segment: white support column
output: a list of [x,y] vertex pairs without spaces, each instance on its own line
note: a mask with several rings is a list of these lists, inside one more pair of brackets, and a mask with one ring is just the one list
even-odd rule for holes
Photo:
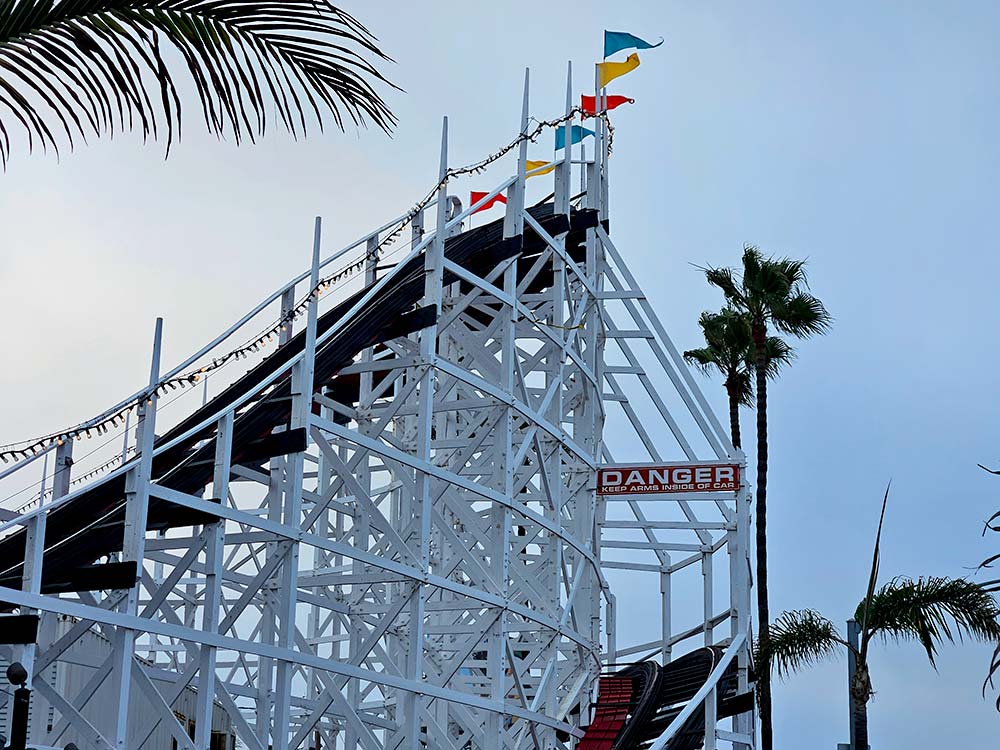
[[[274,670],[273,660],[268,657],[257,657],[257,672],[255,726],[256,736],[262,745],[267,746],[273,703],[272,681]],[[267,511],[269,520],[281,522],[281,508],[280,495],[285,477],[285,459],[277,456],[271,463],[270,484],[268,488]],[[280,301],[278,349],[290,343],[294,333],[295,284],[283,290]],[[265,595],[263,599],[260,628],[262,642],[269,644],[275,644],[277,617],[272,598]],[[266,544],[266,561],[271,559],[278,552],[274,542]]]
[[714,615],[713,566],[713,557],[711,545],[702,548],[701,563],[703,582],[703,605],[704,627],[704,645],[708,647],[714,644],[714,632],[713,619]]
[[[315,221],[304,349],[301,359],[294,365],[292,379],[291,429],[305,429],[307,436],[310,431],[313,398],[319,291],[318,287],[322,231],[322,220],[318,216]],[[281,570],[279,596],[277,646],[290,650],[295,646],[296,616],[298,597],[299,544],[293,541],[285,554]],[[287,750],[291,728],[291,687],[294,663],[280,659],[277,664],[275,705],[272,733],[272,746],[274,750]],[[282,522],[285,526],[297,528],[301,525],[304,464],[304,454],[300,452],[287,456]]]
[[[498,703],[505,703],[507,694],[507,673],[517,666],[509,661],[510,650],[507,643],[507,611],[502,608],[492,628],[488,654],[489,662],[488,671],[492,678],[491,697]],[[496,578],[500,585],[501,596],[506,600],[509,594],[511,561],[511,537],[512,515],[509,505],[493,504],[493,543],[490,553]],[[513,396],[517,365],[516,335],[517,313],[513,304],[505,304],[502,309],[500,366],[501,388],[506,395]],[[527,148],[527,140],[522,140],[519,146],[517,173],[515,181],[508,190],[508,201],[504,224],[504,239],[523,238],[523,217]],[[496,447],[498,455],[497,466],[502,470],[501,489],[507,500],[514,500],[514,479],[517,467],[513,465],[515,450],[513,445],[514,413],[512,405],[508,403],[504,410]],[[490,719],[484,745],[500,750],[504,748],[505,714],[493,714]],[[503,276],[503,290],[508,299],[516,301],[517,291],[517,260],[515,256],[506,266]],[[525,133],[528,129],[530,72],[525,69],[522,109],[519,133]]]
[[[567,120],[563,126],[565,148],[563,150],[563,162],[555,168],[554,187],[554,211],[558,213],[569,215],[570,207],[573,145],[571,136],[573,123],[571,118]],[[567,119],[572,111],[573,106],[572,73],[572,62],[567,62],[566,113]]]
[[704,750],[717,750],[717,723],[718,693],[717,688],[713,687],[708,693],[704,703],[705,723],[705,731]]
[[610,594],[607,600],[606,606],[607,620],[606,626],[607,632],[608,646],[607,657],[610,663],[617,664],[617,599],[614,594]]
[[295,305],[295,287],[291,286],[282,293],[280,304],[280,315],[281,325],[278,336],[278,347],[283,346],[289,342],[293,336],[294,322],[291,316]]
[[[439,178],[440,185],[436,205],[436,227],[434,239],[425,253],[423,305],[435,307],[437,318],[441,311],[447,207],[448,118],[443,118]],[[437,354],[437,323],[437,321],[420,332],[420,356],[421,360],[417,409],[417,458],[425,464],[432,464],[432,433],[434,418],[435,363]],[[424,641],[427,586],[417,585],[410,597],[406,677],[418,683],[424,679]],[[430,539],[432,508],[430,475],[419,468],[416,472],[413,512],[417,531],[416,547],[420,570],[426,574],[430,568]],[[402,731],[406,750],[421,750],[420,734],[424,701],[416,692],[406,691],[403,695]]]
[[[220,610],[222,599],[222,581],[224,554],[225,521],[221,519],[205,528],[205,584],[202,626],[203,632],[218,633]],[[196,712],[196,728],[195,745],[200,750],[208,747],[211,741],[212,721],[216,688],[216,646],[205,644],[200,648],[199,661],[199,676]],[[228,504],[229,484],[231,471],[232,445],[234,414],[230,411],[223,415],[217,423],[215,458],[213,481],[213,493],[223,507]]]
[[[550,436],[543,445],[552,449],[547,464],[542,466],[543,478],[547,477],[546,487],[551,505],[546,511],[556,525],[556,532],[549,534],[549,584],[547,590],[553,602],[561,601],[565,562],[563,546],[563,450],[558,440]],[[546,415],[550,423],[561,428],[565,419],[564,403],[565,387],[565,350],[551,342],[545,365],[545,391],[556,390]],[[561,255],[553,252],[551,256],[553,280],[550,292],[551,308],[548,318],[552,330],[557,332],[560,344],[571,334],[564,329],[566,301],[566,264]],[[571,120],[567,120],[564,129],[566,147],[563,152],[563,162],[555,169],[555,212],[569,216],[572,178],[572,165]],[[549,679],[544,683],[547,710],[551,715],[557,711],[559,702],[557,680]],[[566,103],[566,115],[572,112],[572,62],[567,63]],[[559,659],[559,640],[554,638],[547,651],[546,663],[554,669]],[[545,731],[543,735],[547,747],[554,747],[556,742],[554,732]],[[613,633],[608,630],[609,644],[613,639]]]
[[[750,550],[750,523],[745,453],[738,451],[734,456],[740,467],[740,488],[736,498],[736,511],[732,528],[728,531],[732,612],[731,623],[731,635],[734,639],[740,633],[745,633],[750,644],[752,613],[751,594],[748,575],[751,569]],[[749,651],[745,648],[737,657],[737,692],[743,694],[749,691]],[[737,735],[754,736],[754,712],[750,711],[734,717],[734,728]],[[750,746],[744,743],[734,743],[734,750],[749,750]]]
[[661,604],[661,662],[664,666],[672,660],[672,649],[671,640],[672,636],[671,577],[669,570],[661,569],[659,574],[660,578]]
[[601,208],[600,219],[607,219],[609,215],[609,193],[608,170],[610,135],[607,117],[607,94],[606,87],[600,87],[600,81],[598,77],[598,88],[595,98],[595,103],[598,114],[603,113],[604,117],[597,120],[597,148],[595,152],[595,159],[600,165],[599,170],[600,180]]
[[71,483],[71,468],[73,464],[73,449],[74,441],[72,437],[66,437],[57,447],[52,483],[52,502],[68,494]]
[[[156,386],[159,381],[163,318],[156,318],[148,395],[139,406],[137,427],[141,439],[137,446],[138,460],[126,477],[126,512],[122,558],[123,562],[135,562],[137,569],[137,582],[128,590],[120,609],[123,614],[134,616],[138,613],[140,590],[138,579],[141,575],[145,553],[145,545],[155,430],[157,399]],[[114,650],[113,689],[111,694],[116,699],[114,733],[115,750],[128,750],[128,708],[132,687],[132,664],[137,631],[123,626],[116,628]]]
[[[40,594],[44,563],[44,552],[47,515],[39,512],[26,527],[25,565],[22,577],[22,590]],[[70,489],[73,446],[73,437],[68,437],[59,441],[56,450],[52,481],[52,492],[51,501],[55,502],[68,493]],[[14,661],[19,661],[28,673],[28,686],[33,688],[33,681],[36,675],[35,662],[38,649],[38,644],[28,644],[14,648]],[[45,736],[46,728],[38,713],[36,696],[33,700],[36,706],[30,728],[29,739],[34,743],[41,743]],[[42,619],[39,625],[39,642],[44,644],[49,639],[42,636],[43,631],[50,633],[54,625],[53,616],[28,608],[21,608],[22,614],[38,614]],[[39,509],[45,505],[47,462],[47,455],[43,464],[41,487],[39,493]],[[11,736],[10,725],[6,736]]]
[[[596,382],[587,406],[586,427],[593,456],[597,462],[601,458],[604,417],[602,395],[604,385],[604,325],[599,303],[592,305],[586,319],[585,328],[588,353],[587,360],[594,374]],[[588,230],[586,245],[586,273],[599,297],[603,287],[605,256],[604,247],[595,230]],[[595,155],[588,181],[588,207],[598,209],[600,218],[604,218],[603,179],[601,168],[601,155],[604,147],[600,139],[601,132],[598,127],[595,146]],[[593,624],[590,631],[594,639],[598,641],[600,630],[599,600],[596,589],[591,595]],[[598,496],[593,492],[592,497],[594,520],[602,518],[604,510],[603,496]],[[595,65],[595,103],[600,106],[599,69]],[[599,533],[593,541],[595,554],[599,554]],[[592,527],[596,532],[600,527],[594,522]]]
[[[25,526],[25,554],[22,575],[22,590],[35,594],[40,594],[47,518],[45,513],[36,513]],[[32,682],[35,676],[35,664],[36,644],[14,645],[12,662],[20,662],[28,674],[26,684],[33,687]],[[43,459],[41,480],[38,499],[40,509],[44,504],[47,490],[46,485],[48,469],[48,454]],[[8,699],[5,724],[6,728],[5,736],[10,737],[14,735],[13,715],[14,701]],[[22,614],[40,614],[37,610],[26,607],[20,609]]]
[[[371,531],[370,516],[366,513],[359,513],[354,520],[354,545],[359,549],[368,550]],[[371,287],[376,281],[377,260],[375,253],[378,243],[378,236],[374,235],[368,238],[366,245],[365,276],[364,282],[366,288]],[[373,378],[371,370],[360,373],[358,410],[364,411],[372,390]],[[364,638],[361,629],[353,628],[348,641],[348,661],[353,664],[363,647]],[[371,470],[367,456],[356,469],[356,478],[359,486],[368,494],[371,490]],[[354,750],[358,747],[359,733],[355,725],[349,722],[344,733],[344,750]],[[361,703],[360,680],[351,680],[348,684],[348,702],[355,707]],[[363,434],[370,434],[371,417],[367,415],[359,415],[359,431]],[[364,565],[360,560],[354,559],[351,564],[352,571],[357,577],[364,574]],[[373,348],[368,346],[361,354],[361,362],[366,365],[373,360]]]
[[[268,746],[273,704],[272,682],[274,675],[274,663],[271,658],[262,656],[257,658],[257,678],[255,688],[255,699],[256,709],[254,723],[256,736],[261,745]],[[282,522],[282,493],[287,479],[286,460],[282,457],[276,457],[271,461],[268,494],[265,500],[268,520]],[[283,290],[280,301],[278,349],[290,343],[294,333],[295,284]],[[264,593],[262,600],[260,635],[262,642],[272,645],[276,642],[277,615],[272,597]],[[265,549],[265,565],[280,552],[274,542],[268,542]]]

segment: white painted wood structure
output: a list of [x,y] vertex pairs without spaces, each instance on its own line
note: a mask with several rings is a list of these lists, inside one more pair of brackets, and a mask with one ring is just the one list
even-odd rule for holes
[[[241,746],[254,750],[299,748],[489,750],[572,748],[588,722],[598,675],[609,666],[648,657],[663,661],[701,644],[728,646],[747,690],[750,580],[746,485],[737,493],[601,498],[595,492],[596,467],[611,461],[741,462],[625,259],[603,223],[586,230],[585,255],[577,262],[566,249],[566,233],[551,237],[525,206],[528,140],[516,145],[517,171],[477,204],[449,216],[448,121],[444,121],[437,198],[413,219],[409,258],[423,258],[422,306],[434,309],[432,324],[358,353],[336,376],[360,379],[357,403],[340,403],[334,391],[314,387],[316,353],[350,322],[353,311],[322,333],[316,321],[333,299],[360,292],[356,310],[388,289],[407,261],[380,268],[374,251],[399,219],[325,258],[317,219],[311,269],[272,295],[202,350],[167,374],[160,367],[161,325],[157,325],[149,389],[226,351],[322,284],[324,274],[364,258],[363,271],[324,297],[314,293],[296,329],[282,331],[280,346],[304,330],[305,346],[293,359],[289,429],[306,430],[307,448],[251,466],[234,460],[234,422],[284,374],[277,373],[196,428],[215,427],[214,479],[201,495],[179,492],[152,478],[156,423],[165,395],[145,399],[134,428],[119,433],[113,450],[129,457],[127,464],[76,486],[70,480],[87,469],[70,439],[59,446],[38,506],[22,508],[0,523],[0,537],[27,529],[22,588],[0,587],[0,602],[43,617],[39,644],[0,648],[28,668],[31,689],[54,708],[53,729],[31,728],[38,745],[61,746],[70,727],[80,748],[131,750],[128,737],[150,737],[168,727],[178,749],[209,749],[213,711],[224,710]],[[44,594],[46,518],[98,481],[127,475],[121,561],[138,563],[139,580],[128,590]],[[530,230],[545,246],[530,264],[514,255],[479,275],[445,256],[445,239],[458,233],[478,206],[502,191],[507,197],[503,236],[516,239]],[[571,147],[557,153],[551,178],[555,215],[591,210],[608,219],[608,127],[598,118],[593,158]],[[72,694],[58,695],[45,671],[91,632],[113,645],[88,684]],[[713,685],[705,687],[706,747],[753,746],[751,716],[716,723]],[[163,531],[147,531],[147,510],[156,498],[208,514],[215,522]],[[174,717],[175,703],[192,689],[198,692],[194,739]],[[88,700],[99,693],[115,720],[100,731],[89,720]],[[137,691],[157,707],[139,729],[127,706]],[[57,638],[43,624],[51,617],[75,617],[78,624]],[[0,477],[25,476],[40,463],[26,460]],[[520,132],[531,128],[526,76]],[[531,292],[540,275],[552,280]],[[673,282],[656,280],[659,293]]]

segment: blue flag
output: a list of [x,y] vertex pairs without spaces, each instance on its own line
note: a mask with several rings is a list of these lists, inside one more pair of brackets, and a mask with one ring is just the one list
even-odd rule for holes
[[[595,132],[579,125],[573,125],[571,132],[571,146],[581,142],[585,136],[594,136]],[[565,127],[561,126],[556,129],[555,136],[555,150],[557,150],[565,148]]]
[[657,47],[664,43],[662,39],[655,44],[651,44],[636,36],[625,32],[605,31],[604,52],[604,57],[606,58],[621,50],[630,49],[648,49]]

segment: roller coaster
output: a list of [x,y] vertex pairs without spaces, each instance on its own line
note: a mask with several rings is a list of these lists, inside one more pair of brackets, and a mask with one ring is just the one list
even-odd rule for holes
[[[610,124],[598,114],[592,148],[572,141],[571,73],[564,117],[532,127],[527,74],[519,134],[503,151],[470,168],[449,168],[446,118],[436,187],[411,210],[337,252],[324,256],[322,222],[315,221],[311,266],[174,369],[161,368],[162,322],[155,327],[149,384],[93,420],[7,450],[0,489],[30,484],[0,505],[0,660],[24,668],[0,698],[8,747],[132,750],[246,748],[609,750],[754,747],[747,486],[742,470],[737,489],[608,493],[597,482],[602,466],[744,466],[611,236],[609,197]],[[466,208],[450,189],[462,174],[475,174],[510,153],[517,171]],[[562,128],[566,145],[542,168],[528,168],[528,147],[543,130]],[[503,218],[472,225],[499,194],[507,198]]]

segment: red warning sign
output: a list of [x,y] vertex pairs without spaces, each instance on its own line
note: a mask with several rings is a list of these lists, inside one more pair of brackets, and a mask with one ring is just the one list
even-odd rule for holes
[[685,464],[681,465],[631,466],[609,466],[598,469],[597,494],[604,495],[737,491],[740,486],[740,466],[735,464],[712,464],[698,465]]

